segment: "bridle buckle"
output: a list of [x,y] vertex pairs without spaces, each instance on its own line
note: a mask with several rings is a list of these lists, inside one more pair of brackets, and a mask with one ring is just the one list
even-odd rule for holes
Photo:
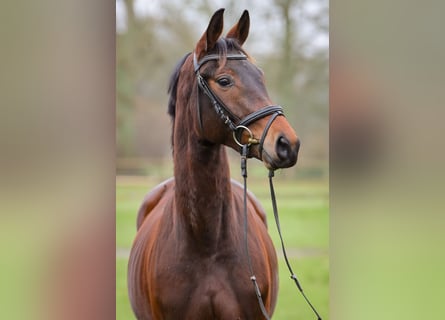
[[[242,147],[245,145],[250,146],[253,144],[259,144],[259,140],[255,138],[251,130],[247,127],[242,125],[238,125],[233,132],[233,136],[235,143],[241,147]],[[247,143],[248,144],[244,144],[238,139],[241,139],[242,135],[242,131],[244,131],[244,130],[248,132],[249,136]]]

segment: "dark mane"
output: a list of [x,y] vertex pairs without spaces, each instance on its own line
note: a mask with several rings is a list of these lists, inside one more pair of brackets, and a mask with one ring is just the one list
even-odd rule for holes
[[[176,65],[172,74],[169,81],[168,92],[169,96],[168,109],[168,114],[172,117],[172,121],[174,121],[176,108],[177,90],[180,72],[181,69],[186,60],[191,53],[187,53]],[[208,54],[212,54],[217,53],[220,57],[220,66],[225,66],[227,52],[233,51],[237,51],[247,54],[241,47],[235,39],[225,38],[220,38],[216,43],[214,47]]]
[[174,119],[175,115],[176,105],[177,87],[179,78],[180,71],[187,58],[191,53],[187,53],[176,65],[172,74],[170,77],[168,89],[168,94],[170,94],[168,105],[168,114]]

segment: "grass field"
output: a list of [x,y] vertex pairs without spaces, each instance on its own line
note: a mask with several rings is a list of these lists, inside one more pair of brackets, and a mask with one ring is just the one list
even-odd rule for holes
[[[275,180],[275,187],[283,235],[292,266],[305,292],[324,320],[328,319],[328,297],[329,271],[328,248],[329,230],[328,185],[327,181],[308,181],[288,180],[279,175]],[[135,226],[136,214],[144,195],[154,186],[161,181],[161,177],[125,177],[117,176],[116,197],[117,202],[116,209],[117,276],[116,283],[116,307],[117,319],[124,320],[135,319],[132,313],[127,294],[126,279],[128,253],[136,232]],[[267,179],[255,176],[249,179],[249,189],[257,196],[267,213],[268,219],[269,231],[278,253],[280,282],[278,301],[273,317],[274,320],[303,319],[317,319],[309,308],[290,277],[281,253],[277,230],[273,218]]]

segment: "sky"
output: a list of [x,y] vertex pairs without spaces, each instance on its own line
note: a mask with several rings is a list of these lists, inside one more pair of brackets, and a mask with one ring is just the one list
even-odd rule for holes
[[[240,12],[233,13],[226,10],[225,14],[226,20],[226,26],[234,24],[244,9],[248,8],[251,18],[251,30],[255,28],[254,32],[251,32],[249,44],[256,51],[271,51],[275,49],[268,42],[260,41],[259,37],[264,38],[274,38],[281,25],[279,14],[271,4],[272,0],[246,0],[234,2]],[[321,50],[328,50],[329,44],[329,36],[327,32],[321,32],[306,18],[308,15],[315,14],[321,10],[323,4],[326,5],[328,0],[321,0],[321,5],[319,1],[304,1],[303,5],[294,7],[293,15],[296,24],[299,29],[299,37],[305,44],[305,53],[308,55]],[[163,12],[160,5],[166,0],[135,0],[135,9],[136,15],[145,16],[160,16]],[[198,15],[193,7],[185,6],[182,14],[190,21],[195,21],[197,35],[202,33],[208,22],[202,15]],[[126,18],[125,7],[122,0],[116,0],[116,27],[118,32],[124,31]],[[226,6],[227,0],[212,0],[212,6],[216,9]],[[170,2],[183,6],[183,0],[169,0]],[[261,23],[263,17],[268,17],[267,23]]]

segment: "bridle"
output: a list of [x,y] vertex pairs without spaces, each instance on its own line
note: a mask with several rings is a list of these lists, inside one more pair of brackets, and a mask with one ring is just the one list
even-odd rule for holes
[[[251,145],[259,144],[259,157],[262,158],[263,146],[267,133],[273,122],[279,116],[284,116],[283,110],[281,106],[273,105],[266,106],[249,114],[241,119],[234,114],[213,92],[210,88],[207,82],[200,73],[200,69],[205,63],[221,59],[218,54],[212,54],[204,56],[199,62],[194,52],[193,57],[194,70],[197,77],[198,86],[207,96],[210,100],[217,114],[233,133],[234,141],[240,146],[241,162],[241,171],[244,182],[244,241],[250,274],[250,278],[253,284],[260,308],[264,317],[268,320],[270,319],[261,297],[261,293],[254,274],[249,252],[247,234],[248,234],[247,211],[247,159],[249,155],[249,149]],[[274,176],[275,167],[269,170],[269,183],[273,210],[282,249],[286,264],[297,287],[319,320],[323,320],[320,316],[305,294],[296,276],[291,267],[287,256],[281,231],[275,193],[272,180]],[[268,116],[271,115],[267,123],[259,140],[255,138],[248,126],[256,121]],[[228,60],[247,60],[247,56],[242,53],[236,53],[234,54],[227,54],[225,58]],[[198,119],[201,131],[203,130],[200,106],[198,97],[197,107]],[[247,131],[250,137],[245,145],[241,141],[241,135],[243,131]]]
[[[257,144],[259,145],[259,157],[262,158],[263,145],[268,131],[274,120],[279,116],[284,116],[283,110],[281,106],[273,105],[266,106],[249,114],[241,119],[232,112],[224,103],[210,88],[207,82],[201,74],[200,69],[204,64],[210,61],[220,60],[219,54],[212,54],[204,56],[198,63],[196,55],[194,52],[193,57],[194,70],[197,77],[198,86],[206,95],[210,100],[217,114],[233,133],[234,141],[242,148],[244,144],[241,141],[241,135],[244,130],[249,133],[248,145]],[[270,115],[272,115],[265,127],[260,139],[256,139],[248,127],[251,124]],[[247,60],[247,56],[242,53],[237,53],[235,54],[228,54],[224,57],[228,60]],[[201,109],[198,97],[197,107],[198,119],[201,131],[203,127],[201,116]]]

